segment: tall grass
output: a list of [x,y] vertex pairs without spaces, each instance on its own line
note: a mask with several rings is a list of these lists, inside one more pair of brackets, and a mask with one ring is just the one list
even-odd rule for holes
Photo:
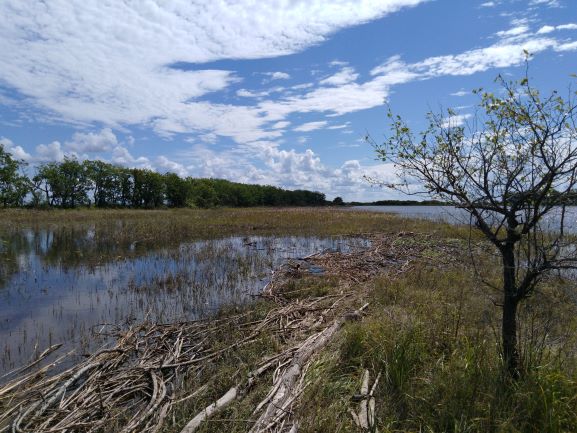
[[383,378],[376,391],[378,431],[393,432],[561,432],[577,431],[576,314],[577,310],[560,289],[557,281],[551,280],[543,291],[527,302],[520,313],[522,358],[525,370],[521,380],[512,381],[503,372],[499,350],[499,311],[490,300],[486,290],[466,266],[455,266],[450,269],[440,269],[421,263],[401,278],[394,280],[384,278],[371,282],[373,303],[369,317],[363,321],[349,325],[335,346],[328,350],[309,373],[311,384],[302,400],[308,403],[301,406],[302,432],[356,431],[348,411],[353,405],[351,396],[359,392],[362,370],[369,369],[374,377],[380,371]]

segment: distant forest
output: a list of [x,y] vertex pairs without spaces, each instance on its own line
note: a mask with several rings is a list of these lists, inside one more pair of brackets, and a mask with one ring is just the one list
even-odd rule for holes
[[193,207],[209,208],[218,206],[241,207],[264,206],[316,206],[328,204],[323,193],[304,190],[291,191],[272,186],[242,184],[220,179],[183,178],[173,173],[162,174],[148,169],[127,168],[96,160],[79,161],[73,158],[67,158],[60,162],[52,162],[39,165],[34,176],[30,177],[23,174],[24,162],[14,159],[0,144],[0,204],[4,207],[52,207],[71,208],[93,206],[101,208],[114,208],[121,207],[134,208]]

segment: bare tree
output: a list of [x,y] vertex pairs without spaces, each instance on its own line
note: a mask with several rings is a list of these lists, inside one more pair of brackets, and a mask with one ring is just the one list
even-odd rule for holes
[[575,95],[570,89],[565,99],[556,92],[543,98],[526,76],[521,81],[507,82],[500,75],[497,79],[503,89],[499,96],[479,89],[474,92],[480,96],[476,117],[465,127],[456,122],[456,113],[450,109],[444,114],[428,114],[428,129],[415,135],[401,118],[390,113],[391,133],[383,144],[374,144],[379,158],[394,163],[401,181],[387,186],[412,194],[425,194],[448,202],[469,212],[472,223],[497,249],[502,265],[502,348],[505,365],[512,376],[519,375],[519,359],[517,347],[517,313],[519,302],[530,296],[548,271],[576,267],[575,244],[570,243],[566,231],[567,205],[577,204],[577,136]]

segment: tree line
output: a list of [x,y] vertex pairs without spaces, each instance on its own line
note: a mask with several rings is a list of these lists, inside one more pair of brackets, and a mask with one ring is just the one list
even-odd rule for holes
[[51,162],[42,164],[37,167],[33,176],[24,175],[25,162],[16,159],[0,145],[0,204],[4,207],[53,207],[70,208],[94,206],[101,208],[125,207],[130,208],[193,207],[207,208],[220,206],[235,207],[270,206],[317,206],[327,204],[324,193],[305,190],[287,190],[272,186],[255,185],[238,183],[221,179],[183,178],[174,173],[163,174],[147,169],[128,168],[97,160],[86,160],[81,162],[74,158],[66,158],[61,162]]

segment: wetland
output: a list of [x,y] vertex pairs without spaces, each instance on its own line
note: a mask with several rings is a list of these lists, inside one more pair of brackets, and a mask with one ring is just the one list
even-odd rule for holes
[[[258,211],[270,225],[267,216],[309,218],[311,228],[302,235],[280,222],[276,236],[267,226],[261,228],[243,224],[243,211],[170,211],[112,212],[109,216],[101,212],[82,211],[41,212],[31,215],[16,211],[5,214],[0,232],[0,376],[28,362],[48,347],[63,343],[63,350],[74,350],[75,355],[68,358],[72,363],[106,343],[98,331],[112,327],[120,329],[145,321],[161,323],[198,319],[213,314],[223,305],[239,305],[253,300],[267,283],[274,269],[289,261],[325,250],[343,252],[367,244],[361,238],[332,233],[313,234],[312,227],[318,225],[308,211],[288,210],[284,212]],[[195,232],[195,226],[203,228]]]
[[[215,432],[356,432],[363,412],[371,427],[384,431],[523,431],[573,431],[577,421],[577,306],[566,293],[573,283],[558,274],[544,281],[541,288],[520,310],[519,340],[525,377],[514,384],[504,381],[499,356],[499,309],[490,285],[499,284],[498,261],[481,237],[466,226],[427,219],[333,207],[329,208],[241,209],[4,211],[0,223],[1,254],[0,309],[3,356],[0,389],[0,432]],[[471,266],[470,254],[476,254],[475,268]],[[370,396],[365,390],[365,382],[371,383]]]

